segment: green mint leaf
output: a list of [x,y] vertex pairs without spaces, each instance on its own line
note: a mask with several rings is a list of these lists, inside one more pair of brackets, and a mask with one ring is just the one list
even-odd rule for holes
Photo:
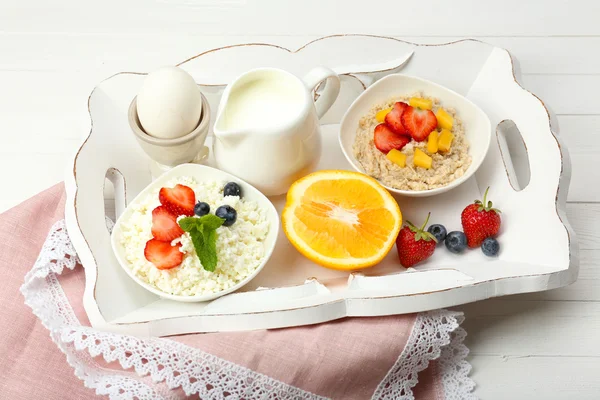
[[208,214],[199,218],[200,223],[202,224],[206,233],[206,230],[215,230],[221,226],[224,222],[224,220],[212,214]]
[[194,247],[196,252],[198,255],[203,251],[204,245],[204,237],[201,232],[194,228],[189,232],[191,237],[192,243]]
[[199,220],[198,218],[190,217],[186,217],[181,219],[178,221],[179,226],[186,232],[190,232],[190,233],[199,226],[198,222]]
[[209,214],[199,218],[193,217],[183,218],[179,220],[179,224],[182,229],[190,234],[193,246],[202,265],[205,270],[212,272],[216,269],[217,261],[216,241],[217,237],[216,229],[224,223],[224,220],[212,214]]
[[217,262],[217,253],[216,246],[217,234],[215,229],[207,230],[206,228],[204,231],[203,251],[199,254],[199,258],[205,270],[213,272],[216,268]]

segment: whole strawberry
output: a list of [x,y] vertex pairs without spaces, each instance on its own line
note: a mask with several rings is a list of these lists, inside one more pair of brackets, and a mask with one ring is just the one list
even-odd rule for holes
[[500,214],[500,210],[493,208],[491,200],[486,203],[489,186],[485,192],[483,202],[477,200],[465,208],[461,215],[461,220],[464,232],[467,238],[467,243],[468,247],[473,248],[479,247],[486,238],[491,237],[497,234],[499,230],[501,222]]
[[426,221],[420,228],[415,227],[411,222],[407,221],[407,226],[403,227],[400,231],[396,241],[398,252],[399,260],[402,265],[407,268],[427,259],[433,254],[437,244],[436,238],[430,233],[424,230],[431,214],[428,214]]

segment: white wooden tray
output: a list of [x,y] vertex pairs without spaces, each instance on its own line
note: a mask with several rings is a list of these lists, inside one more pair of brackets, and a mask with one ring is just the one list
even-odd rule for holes
[[[574,234],[566,219],[565,204],[570,175],[570,164],[566,148],[551,127],[550,114],[541,100],[521,87],[516,81],[514,61],[507,51],[478,41],[468,40],[442,45],[417,45],[390,38],[353,35],[323,37],[295,51],[271,45],[253,44],[215,49],[179,64],[192,74],[209,100],[214,115],[224,84],[246,70],[261,66],[280,67],[301,76],[314,66],[325,65],[344,73],[340,97],[322,120],[324,149],[320,168],[351,169],[341,152],[337,139],[338,124],[343,113],[368,84],[387,74],[400,71],[437,82],[469,98],[486,112],[492,122],[493,138],[488,156],[474,178],[448,193],[424,199],[398,198],[405,219],[420,220],[431,210],[433,219],[451,230],[460,230],[460,212],[489,186],[494,203],[502,210],[501,256],[494,260],[484,257],[478,249],[459,256],[451,254],[442,247],[426,262],[409,271],[399,267],[395,248],[380,265],[356,274],[330,270],[314,265],[297,253],[281,232],[273,257],[265,268],[244,290],[207,303],[174,303],[151,294],[133,282],[119,266],[112,252],[105,222],[103,187],[108,177],[115,186],[116,214],[120,215],[127,203],[151,181],[148,160],[136,142],[127,122],[127,107],[145,78],[143,73],[119,73],[102,82],[89,97],[92,130],[76,155],[67,178],[66,216],[69,233],[85,268],[86,282],[84,305],[92,325],[98,328],[141,335],[161,336],[194,332],[259,329],[318,323],[348,316],[366,316],[407,313],[451,306],[496,296],[546,290],[570,284],[576,279],[578,270],[577,246]],[[283,197],[271,198],[279,211],[283,206]],[[405,66],[399,67],[412,50],[414,54]]]

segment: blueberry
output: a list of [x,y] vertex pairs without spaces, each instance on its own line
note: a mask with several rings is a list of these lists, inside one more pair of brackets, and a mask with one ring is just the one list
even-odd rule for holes
[[482,244],[481,247],[482,250],[485,255],[491,257],[497,256],[500,248],[498,241],[495,239],[490,237],[485,239]]
[[463,252],[467,246],[467,241],[466,237],[464,233],[460,231],[453,231],[448,233],[445,239],[445,244],[448,250],[453,253],[457,254]]
[[438,243],[441,243],[445,239],[447,235],[447,231],[445,227],[443,225],[439,224],[435,224],[430,226],[429,225],[428,232],[432,234],[433,234],[436,239],[437,239]]
[[225,185],[223,190],[224,196],[237,196],[242,197],[242,190],[240,186],[236,183],[234,182],[230,182]]
[[202,216],[207,215],[210,211],[210,205],[205,202],[198,202],[194,207],[194,214],[198,216]]
[[232,207],[228,205],[224,205],[219,207],[218,207],[215,212],[216,216],[225,220],[225,221],[222,226],[230,226],[234,224],[236,222],[237,218],[237,214],[236,210]]

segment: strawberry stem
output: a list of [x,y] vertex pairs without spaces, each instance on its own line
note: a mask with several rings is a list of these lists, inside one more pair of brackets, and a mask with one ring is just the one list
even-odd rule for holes
[[485,194],[484,192],[483,202],[484,206],[486,203],[487,196],[490,188],[489,185],[486,189]]
[[427,217],[425,221],[422,226],[421,225],[420,231],[424,231],[427,224],[429,220],[431,213],[428,213]]
[[422,226],[418,228],[408,220],[406,222],[410,230],[415,233],[415,241],[418,241],[422,239],[426,241],[434,240],[437,244],[437,240],[434,235],[433,235],[429,232],[425,231],[425,227],[426,227],[430,217],[431,213],[428,213],[428,215],[425,221]]
[[479,211],[485,211],[487,212],[492,211],[497,213],[501,213],[500,209],[493,208],[493,204],[492,201],[487,201],[487,197],[490,187],[487,187],[487,188],[484,194],[483,201],[482,203],[480,200],[475,200],[475,204],[479,205],[478,210]]

